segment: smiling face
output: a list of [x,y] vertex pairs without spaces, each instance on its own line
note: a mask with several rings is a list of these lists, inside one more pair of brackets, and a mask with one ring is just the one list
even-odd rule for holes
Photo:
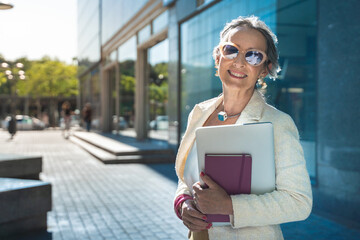
[[245,51],[252,49],[256,49],[266,53],[267,47],[265,37],[257,30],[246,27],[238,27],[230,31],[228,37],[226,41],[234,44],[239,47],[241,51],[236,58],[232,59],[225,58],[221,55],[217,58],[218,64],[218,68],[219,76],[225,88],[248,90],[249,89],[253,89],[257,81],[260,77],[265,77],[268,72],[266,68],[266,61],[258,66],[253,66],[246,62],[244,57]]

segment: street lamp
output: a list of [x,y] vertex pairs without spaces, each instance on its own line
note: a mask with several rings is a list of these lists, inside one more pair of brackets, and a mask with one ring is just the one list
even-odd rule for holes
[[13,5],[4,1],[0,1],[0,10],[5,10],[13,8]]
[[17,79],[24,80],[26,79],[25,73],[26,72],[21,69],[24,67],[24,64],[20,62],[14,63],[10,63],[4,62],[0,64],[0,68],[4,69],[5,76],[6,76],[9,88],[10,100],[11,113],[12,113],[16,112],[15,111],[14,107],[16,99],[15,97],[17,92],[16,88],[13,92],[13,86],[16,86]]

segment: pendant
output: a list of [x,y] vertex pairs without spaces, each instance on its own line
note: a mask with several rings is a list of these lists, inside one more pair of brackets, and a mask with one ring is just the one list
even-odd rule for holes
[[221,111],[218,113],[218,120],[223,121],[225,121],[228,117],[226,113],[227,112]]

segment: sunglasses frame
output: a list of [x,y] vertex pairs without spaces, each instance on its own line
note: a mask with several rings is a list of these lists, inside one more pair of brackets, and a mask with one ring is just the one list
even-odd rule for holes
[[[267,60],[267,56],[265,52],[262,51],[257,49],[253,49],[241,50],[239,46],[238,47],[235,43],[229,42],[224,42],[219,45],[219,49],[221,56],[225,58],[227,60],[234,60],[238,57],[239,53],[242,53],[242,56],[246,63],[250,65],[251,66],[256,67],[261,65]],[[255,65],[251,64],[246,60],[245,56],[248,51],[255,51],[259,52],[263,55],[263,59],[262,60],[259,64]],[[234,47],[238,50],[238,53],[236,57],[232,59],[225,56],[223,49],[225,45],[230,45]]]

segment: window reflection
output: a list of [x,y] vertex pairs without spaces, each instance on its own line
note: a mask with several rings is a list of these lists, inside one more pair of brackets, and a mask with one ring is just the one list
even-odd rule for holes
[[98,130],[100,129],[100,119],[101,115],[100,108],[100,87],[99,70],[100,69],[96,68],[94,70],[80,78],[81,98],[81,106],[85,106],[86,103],[91,103],[92,111],[92,121],[91,125],[92,125],[91,129]]
[[119,106],[119,116],[113,118],[114,124],[118,124],[118,129],[120,130],[120,134],[127,135],[135,137],[136,136],[134,128],[135,114],[136,114],[135,107],[135,74],[136,52],[136,39],[137,38],[133,37],[121,45],[118,50],[119,72],[119,89],[120,87],[119,98],[120,103]]
[[138,42],[141,43],[142,43],[149,39],[151,35],[151,27],[152,26],[148,25],[142,29],[138,32]]
[[[104,43],[106,42],[133,17],[136,13],[140,11],[148,1],[148,0],[125,1],[113,0],[101,0],[102,14],[102,42]],[[89,2],[94,2],[98,3],[98,1],[86,1]]]
[[149,119],[148,127],[149,131],[148,134],[149,138],[153,138],[157,139],[168,140],[168,129],[169,125],[167,112],[168,94],[168,62],[169,56],[168,52],[169,46],[168,40],[167,39],[154,46],[148,50],[149,76],[148,86],[149,106],[148,105]]
[[168,11],[165,11],[165,12],[158,16],[153,22],[153,34],[157,33],[164,29],[168,24]]
[[95,63],[100,60],[100,37],[99,16],[98,1],[92,1],[78,0],[78,30],[78,52],[79,74],[80,74]]

